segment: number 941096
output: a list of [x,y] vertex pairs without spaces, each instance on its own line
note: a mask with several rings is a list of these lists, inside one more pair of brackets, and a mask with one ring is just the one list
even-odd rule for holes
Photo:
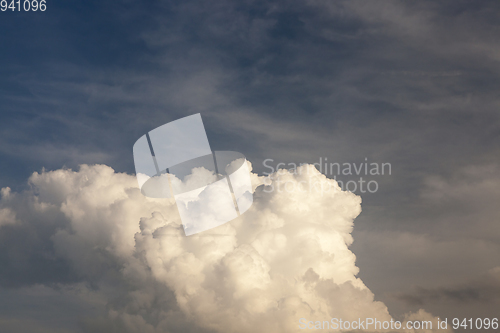
[[5,0],[0,0],[0,7],[1,11],[5,11],[9,10],[14,11],[44,11],[47,9],[46,4],[46,0],[9,0],[11,1]]

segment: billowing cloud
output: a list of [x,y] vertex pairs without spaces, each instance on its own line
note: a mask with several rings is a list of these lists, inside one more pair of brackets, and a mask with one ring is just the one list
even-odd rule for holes
[[[354,219],[361,211],[361,198],[349,192],[342,192],[335,181],[327,178],[310,165],[305,165],[293,172],[280,170],[267,180],[252,173],[255,202],[251,209],[234,221],[189,237],[185,236],[174,199],[151,199],[140,194],[135,176],[116,172],[105,165],[82,166],[79,171],[64,169],[33,174],[29,180],[30,190],[17,194],[3,188],[0,209],[2,221],[0,232],[2,273],[0,281],[5,286],[28,286],[40,284],[62,288],[77,286],[105,302],[108,311],[100,317],[87,317],[80,322],[85,332],[292,332],[299,331],[299,320],[322,321],[338,318],[349,321],[367,318],[388,321],[392,319],[385,305],[374,300],[374,295],[357,276],[356,258],[349,248]],[[406,316],[412,320],[434,318],[422,311]]]

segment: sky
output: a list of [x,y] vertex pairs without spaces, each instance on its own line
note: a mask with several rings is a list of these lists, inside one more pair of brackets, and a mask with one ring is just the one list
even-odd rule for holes
[[[348,310],[362,303],[362,313],[407,318],[420,312],[441,318],[496,317],[500,308],[500,235],[498,203],[500,199],[500,46],[498,42],[500,2],[494,1],[211,1],[48,1],[46,12],[0,12],[0,110],[0,209],[0,331],[11,332],[213,332],[246,328],[244,322],[261,322],[263,331],[285,330],[299,322],[285,311],[301,308],[294,297],[283,303],[282,325],[277,329],[269,318],[273,304],[285,296],[269,291],[285,277],[296,277],[303,285],[289,284],[290,292],[314,309],[328,308],[322,319],[337,311],[324,295],[358,299],[344,301]],[[147,131],[196,112],[202,116],[212,150],[242,152],[252,164],[255,183],[270,170],[266,165],[330,162],[391,164],[391,174],[366,176],[378,184],[377,192],[338,195],[265,193],[263,185],[255,189],[254,209],[222,229],[232,237],[211,241],[204,250],[217,252],[216,258],[205,258],[198,244],[179,244],[167,267],[160,268],[148,256],[160,256],[161,237],[147,230],[180,230],[172,202],[147,201],[138,192],[131,146]],[[294,254],[308,260],[316,245],[299,241],[308,227],[323,252],[310,268],[293,263]],[[210,284],[219,275],[228,280],[227,288],[212,291],[222,299],[213,313],[193,303],[208,304]],[[188,283],[190,274],[175,265],[194,260],[207,281]],[[325,184],[359,179],[358,175],[326,175]],[[238,309],[247,311],[241,322],[220,319],[216,313],[241,318]],[[320,231],[331,237],[338,248],[326,249]],[[274,177],[296,181],[302,176],[285,173]],[[346,261],[329,263],[326,253],[334,254]],[[310,214],[289,216],[299,206]],[[238,269],[238,256],[252,259]],[[255,234],[240,224],[246,222],[260,231]],[[298,269],[291,272],[280,266],[280,261]],[[181,282],[167,273],[179,269]],[[248,281],[234,272],[252,272]],[[262,296],[249,292],[248,285],[262,291]],[[273,230],[289,226],[280,234]],[[307,252],[297,255],[302,245]]]

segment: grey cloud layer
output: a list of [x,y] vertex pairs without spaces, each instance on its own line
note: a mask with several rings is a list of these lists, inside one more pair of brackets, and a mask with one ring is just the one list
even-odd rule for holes
[[407,302],[415,304],[422,305],[426,302],[438,302],[443,301],[465,303],[479,303],[483,306],[485,302],[488,306],[497,306],[498,300],[500,296],[500,267],[499,267],[492,270],[485,275],[478,279],[470,281],[464,284],[433,289],[418,288],[412,293],[399,295],[398,297]]

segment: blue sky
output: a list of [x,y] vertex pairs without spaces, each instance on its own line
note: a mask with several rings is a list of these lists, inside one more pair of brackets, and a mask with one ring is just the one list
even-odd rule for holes
[[[331,155],[333,145],[339,159],[358,159],[379,153],[378,145],[393,154],[402,153],[413,163],[425,155],[419,148],[434,142],[430,154],[448,155],[441,161],[458,164],[456,144],[471,158],[487,159],[476,146],[494,150],[498,132],[494,107],[498,81],[495,56],[495,2],[477,2],[470,4],[457,2],[406,4],[388,2],[378,5],[357,2],[328,4],[325,10],[321,2],[255,2],[202,4],[191,2],[87,2],[53,5],[44,13],[3,13],[2,26],[7,33],[2,36],[2,137],[4,161],[3,181],[12,186],[40,168],[74,167],[81,163],[106,163],[121,171],[133,172],[129,150],[136,137],[148,129],[188,114],[203,112],[211,141],[218,148],[242,147],[253,160],[280,155],[284,161],[316,160],[318,155]],[[269,132],[301,130],[291,126],[301,126],[308,136],[270,145],[267,137],[280,136]],[[345,131],[350,131],[348,143],[333,140],[340,135],[346,142]],[[307,154],[319,142],[322,153]],[[238,123],[238,114],[246,114],[245,124]],[[266,130],[267,136],[255,135]]]
[[[143,133],[163,124],[194,113],[202,114],[212,150],[234,150],[244,153],[260,174],[265,170],[261,162],[270,158],[277,162],[318,162],[320,157],[342,163],[369,161],[392,163],[392,176],[377,178],[381,190],[372,195],[363,196],[363,213],[356,221],[352,251],[357,255],[361,278],[390,309],[413,309],[415,299],[444,314],[466,314],[473,306],[482,310],[498,304],[498,299],[453,307],[435,302],[429,294],[448,295],[442,290],[458,290],[469,281],[480,281],[489,269],[500,266],[497,204],[500,194],[494,185],[499,183],[500,130],[499,95],[500,81],[499,2],[495,1],[239,1],[82,1],[60,2],[48,0],[46,12],[0,12],[0,129],[0,186],[20,191],[26,187],[26,180],[34,171],[76,168],[81,164],[105,164],[120,172],[134,173],[132,145]],[[423,252],[406,248],[403,234],[416,241],[412,246],[424,248]]]

